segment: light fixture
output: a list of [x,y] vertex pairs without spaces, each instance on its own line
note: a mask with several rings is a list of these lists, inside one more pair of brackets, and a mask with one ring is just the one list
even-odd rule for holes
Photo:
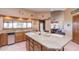
[[31,21],[31,17],[30,19],[29,17],[27,21]]
[[11,19],[13,18],[9,16],[5,16],[4,19]]
[[23,20],[23,18],[18,18],[18,20]]

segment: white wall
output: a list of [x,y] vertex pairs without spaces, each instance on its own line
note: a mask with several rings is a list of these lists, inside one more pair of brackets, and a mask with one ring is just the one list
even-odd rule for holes
[[35,18],[35,13],[24,9],[14,8],[0,8],[0,13],[1,15],[12,16],[19,17],[30,18],[32,14]]
[[52,12],[52,17],[51,21],[58,21],[59,25],[60,25],[60,29],[62,29],[63,24],[64,20],[64,11],[54,11],[56,12]]
[[3,30],[3,17],[0,17],[0,30]]
[[[72,9],[66,9],[64,13],[64,17],[65,21],[64,19],[64,25],[66,36],[70,37],[72,40],[72,18],[71,13]],[[70,24],[69,25],[69,26],[66,25]]]
[[38,19],[42,20],[47,19],[51,16],[50,13],[51,12],[40,12],[36,13],[37,20]]
[[51,20],[49,19],[50,20],[45,20],[45,29],[46,31],[50,31],[51,27]]
[[32,20],[32,25],[33,23],[32,28],[35,30],[39,30],[39,20]]

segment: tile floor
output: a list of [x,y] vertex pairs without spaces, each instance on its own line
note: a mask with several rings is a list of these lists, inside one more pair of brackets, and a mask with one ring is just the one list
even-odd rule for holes
[[70,42],[66,45],[64,49],[66,50],[64,51],[79,51],[79,45],[71,41],[72,42]]
[[1,51],[26,51],[26,42],[19,42],[21,43],[12,44],[14,45],[5,46],[1,47],[0,50]]
[[[5,46],[0,48],[0,51],[26,51],[26,42],[19,42],[21,43],[12,44],[14,45]],[[64,51],[79,51],[79,45],[71,41],[72,42],[70,42],[66,45],[64,49],[66,50]]]

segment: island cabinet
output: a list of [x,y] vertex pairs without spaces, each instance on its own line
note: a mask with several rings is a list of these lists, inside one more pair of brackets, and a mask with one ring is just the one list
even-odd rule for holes
[[41,45],[35,41],[31,38],[27,36],[26,37],[26,50],[29,51],[41,51]]
[[29,46],[30,44],[29,49],[31,51],[35,50],[34,49],[34,40],[30,39],[30,40]]
[[26,41],[26,51],[29,51],[30,50],[30,46],[29,48],[30,44],[30,40],[28,38]]
[[8,36],[5,32],[5,34],[0,34],[0,46],[3,46],[8,44]]
[[34,51],[41,51],[41,45],[35,41],[34,42]]
[[49,49],[43,46],[42,47],[42,51],[56,51],[56,49]]
[[54,49],[49,49],[38,42],[26,35],[26,50],[29,51],[57,51]]
[[26,36],[26,50],[29,51],[33,51],[34,49],[34,42],[30,37]]
[[36,41],[33,39],[26,35],[26,50],[29,51],[57,51],[54,49],[49,49]]
[[15,35],[15,42],[19,42],[27,40],[25,38],[25,36],[24,32],[16,32]]
[[42,46],[42,51],[48,51],[48,49],[46,47]]

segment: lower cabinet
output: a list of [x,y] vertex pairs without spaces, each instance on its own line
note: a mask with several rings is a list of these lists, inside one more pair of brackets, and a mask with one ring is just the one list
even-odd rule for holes
[[34,51],[41,51],[41,45],[38,43],[34,41]]
[[30,50],[28,51],[34,51],[34,47],[30,46],[29,47]]
[[28,38],[26,41],[26,51],[29,51],[30,49],[30,42]]
[[22,32],[18,32],[16,33],[15,34],[15,42],[20,42],[25,40],[25,34]]
[[0,37],[0,46],[7,45],[8,43],[8,35],[6,34],[1,34]]
[[32,51],[34,50],[34,42],[31,38],[30,41],[29,46],[30,44],[29,50]]
[[42,46],[42,51],[47,51],[48,49],[46,47]]
[[41,51],[41,45],[32,39],[27,36],[26,37],[26,50],[29,51]]

